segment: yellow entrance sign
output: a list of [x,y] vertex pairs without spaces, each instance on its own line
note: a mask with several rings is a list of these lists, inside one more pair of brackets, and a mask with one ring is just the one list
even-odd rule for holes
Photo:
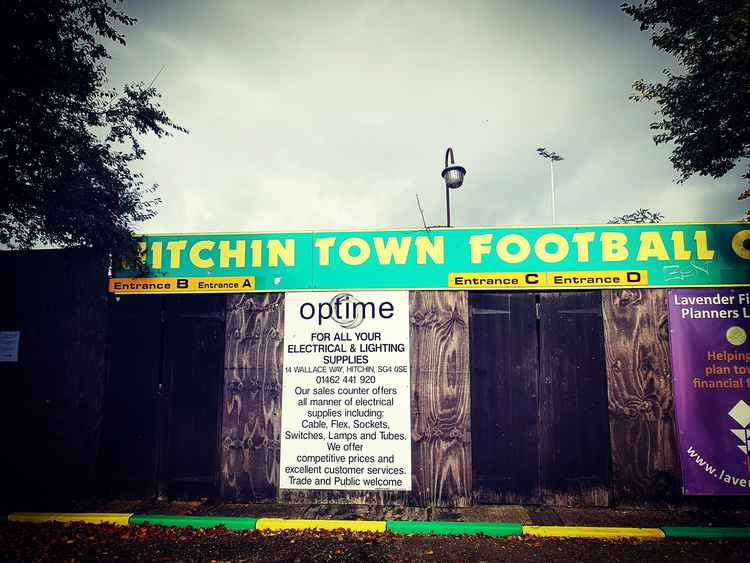
[[648,285],[648,270],[622,270],[612,271],[603,271],[542,272],[494,273],[449,273],[448,278],[448,288],[472,290],[493,289],[515,289],[544,288],[553,289],[604,287],[639,287]]
[[449,273],[448,287],[453,288],[460,288],[469,290],[476,289],[490,289],[507,288],[505,289],[536,287],[541,287],[545,286],[546,274],[539,272],[531,272],[509,273],[495,272],[497,273]]
[[648,272],[645,270],[625,270],[621,271],[589,271],[567,272],[551,272],[547,274],[548,287],[555,288],[603,287],[642,286],[648,286]]
[[157,294],[180,293],[225,293],[230,292],[234,293],[251,292],[256,290],[255,276],[243,276],[239,277],[192,277],[178,278],[174,277],[142,278],[109,278],[109,292],[117,294]]

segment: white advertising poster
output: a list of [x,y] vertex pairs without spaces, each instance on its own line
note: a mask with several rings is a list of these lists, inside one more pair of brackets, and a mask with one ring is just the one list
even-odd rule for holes
[[411,490],[411,474],[409,327],[409,303],[407,291],[358,291],[354,292],[303,292],[287,293],[285,299],[280,487],[286,489],[380,490]]
[[18,352],[20,336],[20,331],[0,331],[0,362],[18,362]]

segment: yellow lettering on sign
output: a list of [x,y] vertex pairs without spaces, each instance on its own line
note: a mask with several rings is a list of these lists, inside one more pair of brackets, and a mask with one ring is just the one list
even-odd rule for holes
[[652,231],[645,231],[640,234],[640,239],[641,243],[639,249],[636,259],[638,261],[646,261],[651,258],[655,258],[661,261],[669,261],[669,256],[663,241],[661,237],[660,233]]
[[166,247],[170,255],[170,268],[175,269],[179,268],[181,263],[181,255],[182,251],[186,248],[187,244],[187,240],[168,241]]
[[745,242],[750,239],[750,230],[742,230],[735,234],[732,240],[732,248],[737,256],[743,259],[750,260],[750,250],[745,246]]
[[193,265],[199,268],[210,268],[214,266],[214,260],[211,258],[205,258],[200,255],[204,251],[209,251],[213,249],[215,245],[215,241],[205,240],[194,243],[191,247],[189,253],[189,258]]
[[226,240],[219,241],[219,262],[220,268],[229,268],[229,260],[234,260],[236,269],[245,267],[246,253],[246,242],[243,240],[237,240],[234,250],[230,246],[230,241]]
[[[509,234],[501,237],[496,246],[496,251],[499,258],[507,263],[519,263],[523,261],[529,256],[531,248],[530,244],[526,238],[518,234]],[[511,245],[517,245],[518,249],[515,253],[511,253],[508,248]]]
[[601,234],[602,252],[602,261],[623,261],[627,259],[629,254],[628,250],[626,246],[628,238],[624,233],[616,232],[606,232]]
[[433,240],[426,236],[418,236],[415,240],[415,245],[417,249],[417,264],[426,264],[428,254],[433,263],[438,264],[444,264],[444,237],[441,235],[436,235]]
[[330,262],[330,251],[331,247],[335,244],[336,238],[334,237],[328,237],[324,238],[320,238],[316,239],[314,245],[319,251],[319,265],[324,266],[328,266]]
[[[339,257],[343,263],[353,266],[357,266],[366,262],[370,255],[371,251],[369,245],[364,239],[357,237],[349,237],[343,241],[339,247]],[[351,250],[356,247],[360,251],[355,255],[351,255]]]
[[579,232],[574,234],[572,238],[574,243],[577,245],[577,258],[578,262],[589,262],[589,244],[595,239],[595,232]]
[[267,242],[268,256],[268,262],[270,267],[277,267],[280,259],[284,264],[285,266],[292,267],[295,265],[295,243],[294,239],[286,239],[283,244],[278,240],[272,239]]
[[[162,242],[156,241],[151,244],[151,264],[154,269],[161,269],[162,265]],[[145,253],[146,249],[146,242],[140,242],[139,245],[141,252]]]
[[252,240],[250,245],[251,249],[251,266],[254,268],[258,268],[262,266],[262,245],[263,241],[256,239],[257,240]]
[[[698,260],[712,260],[716,252],[708,247],[707,237],[707,233],[704,229],[703,231],[696,231],[694,235],[694,239],[696,243],[696,255]],[[734,239],[733,240],[733,249],[734,247]],[[736,234],[734,238],[738,237]]]
[[[534,249],[538,258],[544,262],[551,263],[559,262],[565,259],[569,252],[569,245],[566,239],[562,236],[556,233],[548,233],[539,237],[535,243]],[[557,247],[555,252],[550,252],[546,249],[549,244],[553,244]]]
[[482,261],[482,256],[490,253],[491,249],[490,244],[492,240],[492,234],[482,234],[480,235],[470,235],[469,241],[471,252],[471,262],[474,264],[480,264]]
[[688,260],[691,258],[692,252],[686,249],[685,246],[684,232],[680,231],[674,231],[671,236],[673,244],[674,252],[674,260]]
[[395,237],[388,237],[385,243],[383,237],[375,237],[373,240],[378,260],[381,265],[390,265],[392,260],[397,264],[405,264],[407,260],[412,238],[407,236],[399,238]]

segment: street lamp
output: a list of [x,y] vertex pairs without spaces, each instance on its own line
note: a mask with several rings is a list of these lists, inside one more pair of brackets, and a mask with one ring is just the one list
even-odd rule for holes
[[539,156],[550,160],[551,187],[552,205],[552,219],[553,225],[556,224],[556,208],[555,201],[554,178],[554,167],[553,169],[554,162],[565,160],[562,156],[555,152],[548,152],[545,147],[535,149]]
[[[449,147],[446,152],[445,157],[445,167],[441,174],[445,182],[446,190],[447,227],[451,227],[450,220],[450,196],[449,198],[450,189],[457,189],[463,184],[463,180],[466,173],[466,169],[459,165],[455,165],[453,150]],[[450,167],[448,161],[450,155]]]

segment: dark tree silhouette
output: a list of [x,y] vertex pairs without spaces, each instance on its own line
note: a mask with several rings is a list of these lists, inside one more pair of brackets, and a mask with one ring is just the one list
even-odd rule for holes
[[660,212],[642,208],[630,213],[609,219],[608,224],[617,224],[636,223],[640,224],[651,223],[658,223],[662,222],[663,216]]
[[[635,81],[632,99],[653,101],[657,106],[656,114],[661,120],[651,124],[656,144],[672,142],[674,147],[670,160],[680,174],[679,183],[695,174],[717,178],[722,177],[740,162],[750,158],[750,0],[645,0],[638,4],[621,4],[622,10],[640,24],[641,30],[650,30],[652,45],[676,57],[677,71],[664,70],[666,82],[653,84],[641,80]],[[748,182],[738,199],[750,198],[750,163],[744,177]]]
[[160,137],[185,129],[173,122],[159,106],[157,89],[141,83],[127,85],[120,91],[108,87],[105,62],[110,58],[103,42],[126,43],[120,28],[133,25],[136,20],[117,10],[106,0],[3,0],[0,4],[0,19],[4,30],[0,38],[0,218],[0,243],[13,248],[23,248],[38,244],[97,247],[131,257],[136,247],[131,229],[133,224],[153,217],[157,201],[151,194],[158,186],[145,186],[141,174],[131,171],[129,164],[144,158],[145,152],[139,141],[140,136],[150,133]]

